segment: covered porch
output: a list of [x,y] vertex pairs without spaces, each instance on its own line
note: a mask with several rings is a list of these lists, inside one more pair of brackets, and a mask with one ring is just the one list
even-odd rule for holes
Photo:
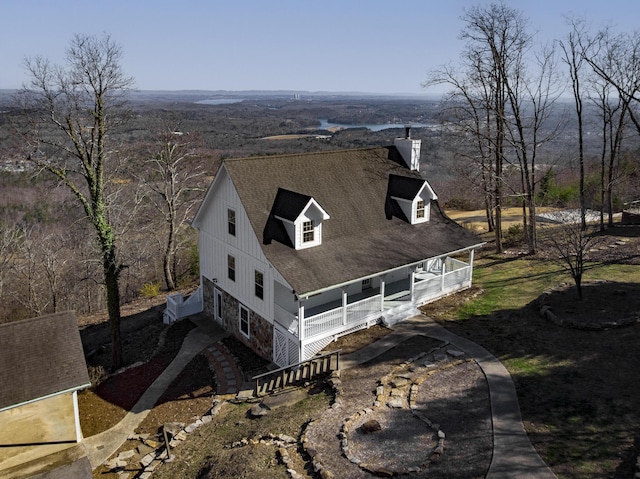
[[277,294],[275,304],[274,361],[281,366],[284,361],[290,364],[311,358],[332,341],[341,336],[370,326],[382,320],[386,324],[392,324],[418,313],[417,307],[471,286],[472,279],[473,249],[468,251],[468,262],[449,256],[438,257],[351,283],[307,297],[300,297],[292,304],[279,303]]

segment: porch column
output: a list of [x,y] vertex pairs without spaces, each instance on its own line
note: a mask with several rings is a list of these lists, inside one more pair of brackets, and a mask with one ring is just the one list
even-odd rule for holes
[[416,268],[415,266],[411,266],[409,270],[410,270],[410,290],[409,288],[410,296],[410,300],[414,302],[414,290],[415,274]]
[[347,315],[348,293],[348,287],[343,287],[341,288],[342,292],[342,324],[345,325],[347,324]]
[[381,275],[380,278],[380,293],[381,297],[380,310],[382,312],[384,311],[385,291],[385,283],[386,275]]
[[446,256],[445,258],[441,258],[441,291],[444,291],[445,283],[445,278],[446,260]]
[[306,300],[306,298],[299,298],[298,301],[298,337],[301,343],[304,339],[304,303]]
[[472,282],[473,267],[474,253],[475,249],[471,249],[469,255],[469,286],[471,286]]

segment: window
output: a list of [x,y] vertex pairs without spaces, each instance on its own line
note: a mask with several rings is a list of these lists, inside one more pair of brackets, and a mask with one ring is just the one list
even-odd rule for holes
[[249,310],[245,307],[243,305],[239,305],[239,329],[242,334],[248,338],[250,337],[250,321]]
[[420,200],[417,202],[416,209],[416,218],[425,218],[425,204],[424,200]]
[[220,291],[216,289],[214,294],[215,302],[215,317],[218,322],[222,322],[223,306],[222,301],[223,303],[222,294]]
[[305,221],[302,225],[303,238],[303,242],[310,242],[314,241],[314,231],[313,222],[311,221]]
[[259,271],[255,270],[255,296],[261,299],[263,299],[264,289],[264,280],[263,273]]
[[235,212],[232,208],[227,210],[228,222],[228,233],[233,236],[236,236],[236,217]]
[[228,255],[228,278],[233,281],[235,281],[236,277],[235,272],[235,259],[232,255]]
[[370,289],[371,287],[371,278],[367,278],[362,280],[362,290]]

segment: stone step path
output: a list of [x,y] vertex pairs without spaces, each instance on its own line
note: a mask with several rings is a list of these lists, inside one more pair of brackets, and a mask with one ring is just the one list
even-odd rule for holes
[[229,350],[220,342],[216,342],[205,349],[204,353],[216,375],[217,387],[217,391],[218,395],[234,395],[239,392],[243,385],[243,376],[237,364],[237,360],[233,356]]

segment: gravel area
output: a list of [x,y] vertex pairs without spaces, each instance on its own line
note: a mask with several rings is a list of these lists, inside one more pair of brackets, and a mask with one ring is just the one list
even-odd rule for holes
[[[446,435],[444,453],[438,457],[436,462],[418,472],[412,472],[409,477],[426,478],[466,478],[484,477],[490,463],[492,447],[492,430],[487,382],[482,371],[474,361],[456,360],[446,354],[447,345],[423,336],[415,336],[368,363],[342,372],[342,394],[338,397],[336,405],[307,427],[306,436],[316,460],[337,477],[364,478],[377,477],[346,458],[339,436],[346,419],[353,418],[346,435],[350,456],[363,463],[371,470],[401,471],[411,468],[417,469],[427,463],[438,441],[437,430],[442,430]],[[387,388],[397,375],[410,378],[404,389],[405,398],[411,383],[419,385],[415,406],[422,416],[426,417],[434,424],[430,426],[419,419],[407,408],[388,408],[385,403],[374,407],[377,386],[381,383]],[[380,424],[381,430],[365,436],[359,429],[362,422],[375,418]],[[414,363],[406,363],[407,358],[418,358]],[[356,414],[366,409],[367,413],[361,416]]]

